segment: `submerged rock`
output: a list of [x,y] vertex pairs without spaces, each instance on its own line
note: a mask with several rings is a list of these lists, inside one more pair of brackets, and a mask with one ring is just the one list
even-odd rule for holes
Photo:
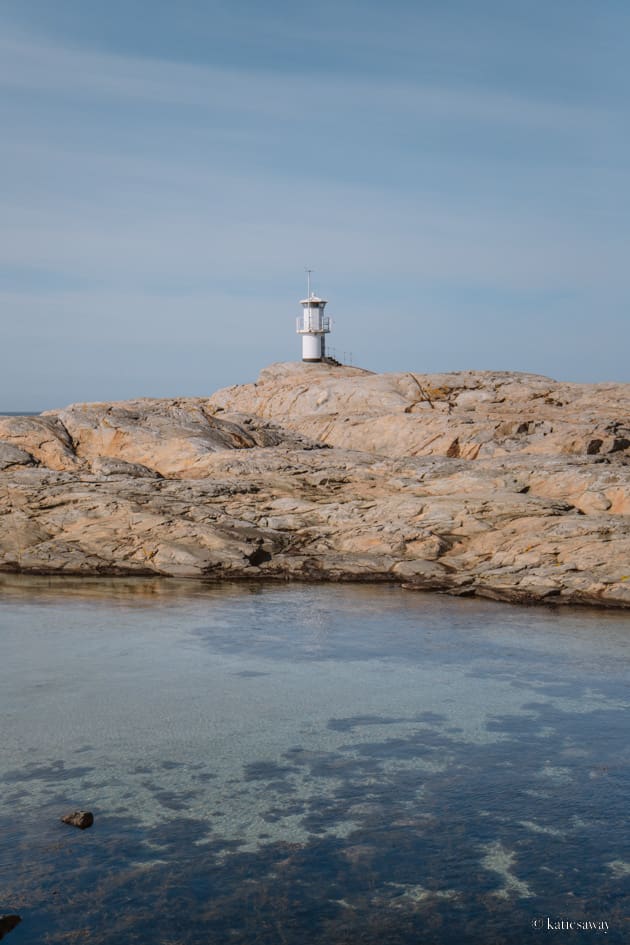
[[60,818],[63,823],[74,826],[82,830],[92,827],[94,820],[92,812],[79,810],[66,815]]
[[255,383],[220,390],[210,398],[146,399],[113,404],[79,404],[35,418],[1,418],[0,431],[9,465],[0,470],[0,571],[71,574],[154,575],[209,578],[390,581],[413,588],[515,601],[630,606],[630,384],[566,384],[535,375],[500,372],[460,372],[436,375],[376,374],[356,368],[300,363],[273,365]]

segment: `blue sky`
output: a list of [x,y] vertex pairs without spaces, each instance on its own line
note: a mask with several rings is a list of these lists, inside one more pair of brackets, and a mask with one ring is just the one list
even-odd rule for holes
[[208,393],[223,385],[250,380],[269,362],[300,357],[294,326],[307,263],[336,323],[329,344],[372,370],[511,369],[577,380],[630,380],[629,46],[630,6],[623,0],[418,0],[318,2],[171,0],[0,0],[0,188],[0,306],[4,341],[0,410],[39,409],[75,401]]

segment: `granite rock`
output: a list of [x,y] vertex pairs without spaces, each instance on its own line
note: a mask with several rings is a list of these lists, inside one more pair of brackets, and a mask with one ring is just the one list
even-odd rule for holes
[[79,404],[35,418],[0,418],[0,438],[30,460],[0,464],[0,570],[68,574],[152,574],[207,578],[390,581],[409,587],[524,602],[582,603],[630,607],[630,384],[565,384],[534,375],[469,371],[442,375],[375,374],[356,368],[281,363],[264,370],[256,384],[227,388],[209,398],[145,399],[113,404]]
[[0,470],[4,470],[14,466],[27,466],[36,464],[34,457],[28,452],[22,449],[10,442],[0,440]]

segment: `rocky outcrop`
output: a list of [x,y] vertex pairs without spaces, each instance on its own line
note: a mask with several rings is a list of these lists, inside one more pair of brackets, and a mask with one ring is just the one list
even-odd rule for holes
[[410,372],[377,375],[357,368],[332,368],[320,365],[279,364],[263,370],[257,383],[224,389],[209,400],[221,416],[223,411],[236,411],[268,418],[329,444],[397,456],[421,456],[444,455],[452,458],[479,459],[522,453],[541,455],[609,455],[630,448],[630,384],[563,384],[542,376],[503,372],[461,372],[421,376]]
[[35,418],[0,417],[0,480],[0,569],[43,573],[168,575],[219,578],[394,581],[409,587],[527,602],[540,600],[630,607],[630,385],[564,385],[540,376],[476,372],[437,375],[373,374],[356,368],[294,364],[267,368],[256,383],[222,390],[208,399],[140,400],[116,404],[79,404]]

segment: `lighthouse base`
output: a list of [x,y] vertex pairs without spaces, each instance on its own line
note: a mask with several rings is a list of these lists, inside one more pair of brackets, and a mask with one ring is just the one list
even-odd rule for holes
[[323,333],[302,333],[302,361],[320,361],[324,353]]
[[321,363],[323,359],[321,357],[317,358],[308,358],[304,357],[303,356],[302,361],[306,363]]

